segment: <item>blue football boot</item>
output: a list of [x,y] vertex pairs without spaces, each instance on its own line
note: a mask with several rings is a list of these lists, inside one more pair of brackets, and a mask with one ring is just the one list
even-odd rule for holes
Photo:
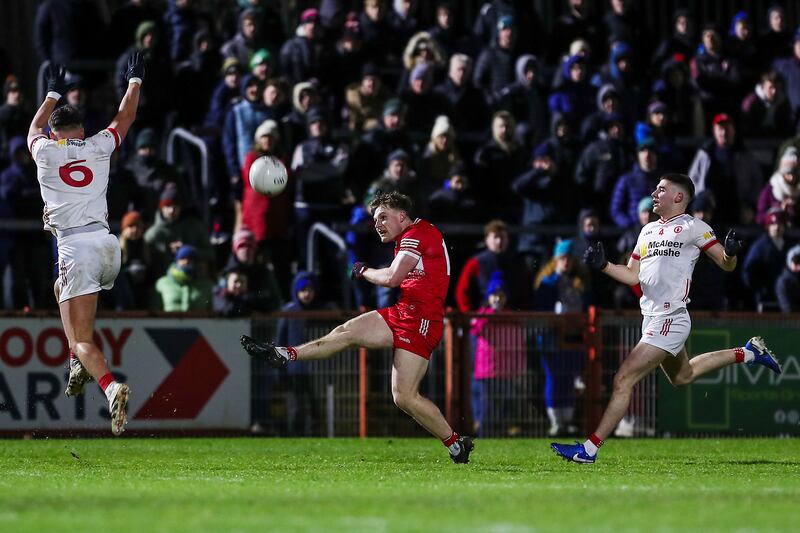
[[779,363],[772,352],[768,348],[763,338],[757,336],[750,339],[745,345],[745,349],[752,351],[755,355],[753,360],[747,364],[750,366],[757,364],[764,366],[768,368],[777,374],[781,374],[782,371]]
[[585,449],[583,443],[577,442],[574,444],[565,444],[551,443],[551,447],[556,454],[569,461],[585,464],[593,464],[596,460],[596,455],[593,456],[588,454]]

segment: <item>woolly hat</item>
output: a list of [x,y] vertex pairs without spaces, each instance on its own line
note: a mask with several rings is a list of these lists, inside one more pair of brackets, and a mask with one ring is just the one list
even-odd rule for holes
[[176,260],[186,259],[190,259],[195,260],[197,257],[197,252],[195,247],[191,245],[182,245],[176,253]]
[[559,241],[555,245],[553,251],[553,257],[558,258],[571,253],[572,247],[572,240],[568,239]]
[[448,117],[444,115],[439,115],[436,119],[432,129],[431,136],[432,139],[437,137],[440,135],[452,135],[454,132]]
[[123,229],[141,223],[141,214],[137,211],[129,211],[122,217],[121,222],[121,226]]
[[255,132],[254,137],[254,141],[258,141],[262,136],[270,135],[277,139],[280,137],[278,129],[279,127],[276,121],[271,119],[267,119],[259,125]]

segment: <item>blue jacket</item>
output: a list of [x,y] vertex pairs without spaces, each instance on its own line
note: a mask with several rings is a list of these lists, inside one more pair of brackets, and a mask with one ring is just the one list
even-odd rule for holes
[[621,176],[616,183],[611,200],[610,213],[613,220],[618,227],[623,228],[635,227],[639,226],[638,215],[638,204],[642,198],[650,195],[658,182],[658,172],[645,173],[637,162],[631,171]]
[[227,170],[230,176],[239,176],[247,153],[251,150],[254,142],[253,138],[256,130],[261,123],[267,119],[267,112],[261,101],[253,102],[243,100],[232,107],[226,116],[225,121],[222,140]]
[[[275,344],[279,346],[296,346],[307,341],[308,334],[306,330],[308,323],[306,318],[280,318],[277,323]],[[318,282],[315,275],[306,271],[299,271],[292,281],[292,301],[282,306],[282,311],[295,312],[326,309],[315,299],[307,306],[301,303],[297,297],[299,283],[308,280],[315,289],[316,293],[319,294]],[[309,369],[309,363],[301,362],[293,362],[286,366],[288,374],[300,374],[307,373]]]
[[790,246],[785,243],[782,251],[778,249],[768,234],[764,233],[753,242],[745,258],[741,271],[742,281],[753,293],[757,302],[769,302],[775,300],[775,281],[784,269],[786,251]]

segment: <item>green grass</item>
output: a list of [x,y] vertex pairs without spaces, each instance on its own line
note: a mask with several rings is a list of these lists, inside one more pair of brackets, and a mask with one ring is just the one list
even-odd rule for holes
[[198,532],[203,531],[493,531],[502,532],[567,530],[714,531],[797,531],[800,523],[800,440],[610,440],[596,465],[584,466],[557,460],[544,440],[478,440],[470,465],[452,465],[441,445],[432,439],[310,440],[254,439],[125,439],[0,441],[0,531]]

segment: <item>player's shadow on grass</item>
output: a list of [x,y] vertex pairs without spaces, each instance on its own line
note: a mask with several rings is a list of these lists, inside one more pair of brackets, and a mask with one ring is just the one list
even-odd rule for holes
[[737,460],[719,461],[723,464],[742,466],[776,465],[787,466],[796,466],[800,465],[800,460],[796,461],[784,460],[770,460],[761,459],[757,460]]

